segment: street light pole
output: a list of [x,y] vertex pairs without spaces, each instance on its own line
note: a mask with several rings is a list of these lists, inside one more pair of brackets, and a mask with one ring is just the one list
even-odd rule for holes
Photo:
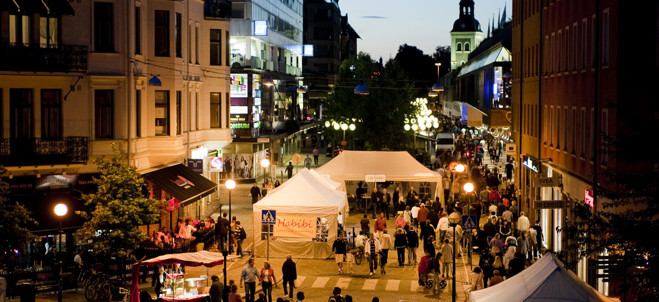
[[234,180],[230,179],[225,182],[225,185],[229,192],[229,219],[232,219],[232,205],[231,196],[232,190],[236,187],[236,183]]
[[457,247],[456,232],[456,228],[461,218],[459,214],[454,212],[449,215],[449,222],[453,229],[453,259],[452,278],[453,276],[452,283],[452,302],[456,301],[456,259]]
[[[59,203],[54,207],[54,211],[55,215],[59,217],[59,228],[58,232],[59,238],[59,252],[61,255],[61,249],[62,227],[62,221],[63,217],[67,214],[68,210],[67,205],[63,203]],[[61,257],[57,257],[59,258],[59,269],[58,292],[58,302],[62,302],[62,262]]]

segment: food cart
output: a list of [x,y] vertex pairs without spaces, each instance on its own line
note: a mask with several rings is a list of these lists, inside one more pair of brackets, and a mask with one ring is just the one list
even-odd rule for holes
[[[219,252],[200,251],[200,252],[170,254],[164,255],[146,260],[138,264],[133,264],[132,270],[131,301],[135,301],[139,302],[139,271],[141,266],[160,266],[176,264],[180,264],[184,266],[204,266],[208,268],[224,264],[224,256]],[[167,275],[168,280],[165,289],[168,294],[160,297],[162,301],[203,301],[208,295],[208,281],[206,276],[195,278],[185,278],[185,274],[175,273],[171,273]],[[231,255],[226,257],[228,260],[239,257],[235,255]]]

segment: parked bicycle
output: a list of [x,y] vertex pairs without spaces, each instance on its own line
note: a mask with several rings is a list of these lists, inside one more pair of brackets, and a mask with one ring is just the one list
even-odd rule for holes
[[129,294],[130,290],[128,283],[122,279],[111,279],[108,275],[96,272],[92,272],[85,280],[86,285],[85,288],[85,298],[89,301],[127,301],[131,298]]

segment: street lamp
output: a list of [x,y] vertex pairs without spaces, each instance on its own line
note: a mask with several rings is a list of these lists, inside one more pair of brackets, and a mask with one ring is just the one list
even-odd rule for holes
[[[58,230],[59,236],[59,253],[61,253],[61,246],[62,224],[62,220],[64,216],[68,213],[68,209],[67,205],[63,203],[59,203],[54,207],[54,211],[55,215],[59,217],[59,232]],[[59,269],[58,292],[58,302],[62,302],[62,262],[61,257],[57,257],[59,258]]]
[[270,164],[270,160],[266,158],[265,158],[260,161],[260,165],[263,167],[264,171],[264,184],[265,184],[267,177],[266,179],[267,173],[267,168],[268,168]]
[[232,210],[231,198],[231,194],[232,190],[236,187],[236,183],[234,180],[230,179],[225,181],[225,186],[229,191],[229,219],[233,218],[232,217],[231,208]]
[[[468,254],[470,266],[470,268],[473,268],[472,261],[472,233],[468,231],[469,235],[469,238],[468,236],[469,241]],[[463,185],[463,189],[467,195],[473,192],[475,188],[474,184],[472,182],[468,182]],[[470,196],[467,196],[468,200],[468,205],[467,214],[471,216],[470,210],[471,212],[471,202],[472,200]]]
[[452,226],[453,230],[453,263],[452,274],[453,278],[452,283],[452,301],[455,302],[456,300],[456,252],[457,254],[456,246],[457,248],[456,239],[456,227],[461,220],[461,216],[457,212],[453,212],[448,217],[450,225]]

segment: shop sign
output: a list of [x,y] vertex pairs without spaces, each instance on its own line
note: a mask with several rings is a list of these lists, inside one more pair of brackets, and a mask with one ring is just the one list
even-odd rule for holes
[[543,177],[539,177],[536,177],[536,185],[539,187],[557,187],[562,185],[562,178],[561,176]]
[[367,183],[370,182],[385,182],[386,180],[385,175],[365,175],[365,180]]
[[506,143],[506,155],[508,155],[512,156],[516,155],[516,144],[512,143],[508,143],[507,145]]
[[273,235],[277,237],[291,237],[314,238],[316,234],[316,217],[312,215],[306,215],[297,213],[295,214],[286,214],[278,213],[276,216],[276,221],[273,232]]
[[523,155],[522,158],[522,165],[526,166],[528,168],[537,173],[539,172],[539,167],[540,165],[539,160],[536,159],[528,155]]
[[222,159],[219,157],[211,157],[209,161],[210,162],[210,166],[211,172],[222,172],[223,168],[223,166]]
[[203,159],[198,159],[190,158],[192,159],[188,159],[187,163],[188,167],[189,168],[195,172],[201,174],[203,173]]
[[248,75],[246,74],[231,74],[231,79],[230,96],[233,97],[244,97],[244,98],[248,97],[248,87],[247,83]]
[[594,207],[594,197],[593,193],[591,189],[586,189],[585,192],[584,201],[587,205],[591,207],[591,208]]
[[561,209],[565,207],[565,201],[563,200],[537,200],[533,202],[536,209]]

